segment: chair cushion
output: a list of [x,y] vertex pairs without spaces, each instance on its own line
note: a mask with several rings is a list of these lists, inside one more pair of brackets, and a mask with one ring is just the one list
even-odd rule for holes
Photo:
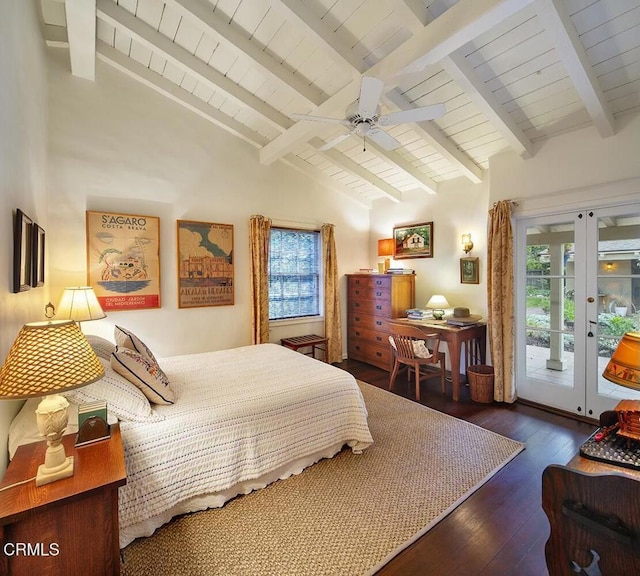
[[[432,353],[428,349],[424,340],[413,340],[412,344],[413,348],[414,354],[417,358],[422,358],[427,359],[432,357]],[[392,336],[389,336],[389,341],[393,348],[396,349],[396,345],[394,341]]]

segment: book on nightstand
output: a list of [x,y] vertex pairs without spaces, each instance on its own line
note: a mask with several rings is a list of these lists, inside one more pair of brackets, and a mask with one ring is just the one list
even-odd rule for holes
[[98,401],[90,403],[83,404],[78,407],[78,432],[75,445],[80,446],[102,440],[110,437],[110,428],[107,422],[107,406],[106,401]]

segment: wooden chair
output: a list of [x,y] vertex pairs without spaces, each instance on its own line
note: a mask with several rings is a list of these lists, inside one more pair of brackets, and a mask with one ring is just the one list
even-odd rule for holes
[[414,326],[407,326],[391,325],[389,339],[394,359],[394,364],[390,378],[389,390],[393,389],[396,377],[401,367],[406,367],[408,382],[413,371],[415,375],[415,390],[416,400],[420,401],[420,381],[440,375],[442,392],[446,394],[445,367],[445,354],[439,351],[440,339],[439,334],[429,334]]
[[634,576],[640,574],[640,481],[632,477],[624,476],[613,468],[611,473],[599,474],[587,473],[558,465],[548,465],[542,476],[542,506],[550,525],[550,535],[545,547],[545,555],[549,576],[566,576],[578,574],[596,575]]

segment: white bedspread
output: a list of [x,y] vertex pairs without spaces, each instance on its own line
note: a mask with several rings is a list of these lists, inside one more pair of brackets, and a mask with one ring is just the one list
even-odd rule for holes
[[[321,454],[331,447],[347,444],[357,453],[373,443],[368,427],[366,408],[355,379],[344,371],[273,343],[206,353],[159,359],[175,391],[177,400],[173,406],[156,406],[155,410],[164,417],[164,421],[144,423],[121,422],[127,472],[127,484],[120,489],[119,520],[122,534],[132,534],[127,528],[153,517],[161,517],[181,503],[202,495],[222,492],[239,483],[265,476],[311,454]],[[121,545],[133,539],[127,535]]]

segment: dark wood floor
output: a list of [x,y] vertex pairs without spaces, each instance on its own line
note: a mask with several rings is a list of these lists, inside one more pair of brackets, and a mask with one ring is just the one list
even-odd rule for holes
[[[580,445],[596,428],[592,425],[518,403],[512,405],[475,403],[470,400],[467,386],[462,386],[460,402],[452,402],[450,386],[446,397],[441,394],[438,377],[422,383],[421,403],[526,444],[526,449],[437,525],[378,572],[378,576],[449,576],[496,575],[547,576],[544,547],[549,534],[549,526],[541,505],[541,478],[544,468],[551,463],[566,464],[577,452]],[[359,379],[382,388],[388,389],[389,374],[372,366],[352,360],[346,360],[338,365]],[[412,388],[404,377],[398,378],[395,393],[414,399]]]

